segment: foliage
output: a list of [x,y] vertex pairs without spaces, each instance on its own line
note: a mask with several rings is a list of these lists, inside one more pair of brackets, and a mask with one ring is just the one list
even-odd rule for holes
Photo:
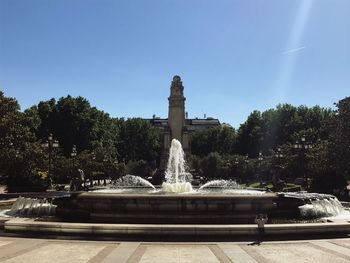
[[330,125],[332,130],[330,138],[329,150],[330,152],[329,157],[334,169],[337,174],[342,174],[345,178],[350,179],[350,123],[350,97],[341,100],[336,104],[337,108],[336,117]]
[[212,152],[214,153],[209,153],[207,156],[202,159],[201,164],[201,172],[202,176],[208,180],[216,179],[220,177],[222,174],[223,165],[224,165],[223,161],[221,157],[217,152]]
[[160,134],[158,130],[152,126],[148,121],[138,118],[133,118],[125,120],[124,118],[116,120],[118,133],[117,140],[117,147],[119,155],[119,161],[127,163],[130,161],[140,160],[144,160],[151,166],[155,168],[159,162],[160,152]]
[[312,136],[313,141],[320,139],[327,139],[330,131],[328,123],[333,119],[334,112],[329,109],[324,109],[317,106],[310,108],[303,106],[295,107],[289,104],[280,104],[274,109],[270,109],[263,112],[255,111],[249,115],[247,121],[240,126],[237,133],[237,137],[236,152],[240,154],[249,154],[249,156],[256,157],[260,151],[266,154],[272,149],[274,149],[281,145],[289,143],[295,143],[295,140],[302,131],[307,131],[315,133]]
[[257,160],[248,159],[247,157],[238,155],[221,155],[217,152],[213,152],[203,157],[199,157],[194,155],[190,156],[189,160],[189,164],[191,171],[200,176],[205,178],[206,181],[218,179],[235,180],[239,182],[246,182],[250,178],[254,178],[257,168]]
[[7,190],[11,192],[16,191],[23,191],[44,190],[47,186],[48,182],[47,179],[40,176],[41,172],[45,171],[45,164],[43,151],[40,144],[37,143],[34,135],[31,131],[32,127],[27,124],[30,123],[25,114],[24,114],[19,111],[19,105],[15,99],[6,97],[0,91],[0,177],[2,182],[6,184]]
[[115,141],[115,123],[109,115],[91,106],[87,100],[81,97],[75,97],[68,96],[60,98],[57,102],[54,98],[48,101],[42,101],[37,105],[32,107],[25,112],[34,119],[40,118],[40,124],[37,125],[36,134],[38,139],[45,141],[50,133],[58,140],[65,156],[69,156],[72,150],[74,144],[79,152],[85,150],[92,150],[96,147],[104,147],[108,154],[116,156]]
[[126,173],[142,177],[143,178],[147,178],[151,176],[152,170],[148,163],[146,161],[142,160],[137,160],[139,161],[129,161],[126,166]]
[[203,130],[195,132],[192,136],[191,145],[191,150],[192,154],[200,156],[205,156],[212,152],[217,152],[221,154],[229,154],[233,153],[236,138],[235,131],[232,127],[224,126],[222,127],[216,127]]
[[[52,163],[51,176],[54,183],[69,183],[79,167],[83,170],[86,178],[91,180],[107,178],[116,179],[128,173],[146,177],[155,174],[154,180],[160,183],[164,173],[159,167],[161,144],[161,133],[146,120],[138,118],[124,119],[113,119],[106,113],[95,108],[85,98],[68,96],[55,100],[42,101],[22,113],[16,99],[6,97],[0,91],[0,180],[7,185],[9,191],[45,190],[48,186],[48,149],[42,146],[51,132],[59,142],[59,148],[52,151]],[[266,186],[274,177],[290,182],[300,181],[304,176],[309,179],[309,185],[312,191],[338,194],[342,193],[350,176],[350,97],[339,100],[335,111],[317,106],[311,108],[304,106],[295,107],[289,104],[281,104],[274,108],[262,112],[253,111],[237,131],[228,126],[217,127],[194,132],[191,138],[191,153],[186,156],[191,172],[208,180],[219,179],[236,180],[242,183],[253,181]],[[312,148],[302,149],[293,146],[303,137]],[[77,156],[72,158],[70,154],[74,144],[77,148]],[[289,184],[288,189],[298,189],[298,186]],[[280,156],[277,158],[277,148],[280,148]],[[260,159],[259,152],[263,154]]]

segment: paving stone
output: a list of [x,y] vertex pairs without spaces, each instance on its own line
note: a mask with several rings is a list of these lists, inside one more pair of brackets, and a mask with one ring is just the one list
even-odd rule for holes
[[108,245],[105,247],[97,254],[88,261],[88,263],[99,263],[103,260],[115,249],[116,245],[116,244],[112,245]]
[[0,239],[0,247],[6,245],[10,244],[12,242],[10,241],[1,241]]
[[77,263],[86,263],[97,254],[105,247],[99,246],[83,243],[59,243],[49,243],[41,247],[15,257],[8,259],[2,262],[9,263],[53,263],[51,262],[60,263],[72,262]]
[[274,262],[278,263],[283,262],[291,262],[295,263],[299,262],[322,263],[341,263],[350,262],[344,258],[327,252],[310,245],[310,244],[306,242],[304,243],[294,243],[282,244],[278,243],[270,244],[263,243],[262,245],[258,246],[241,246],[249,255],[253,256],[256,261],[261,262]]
[[[26,253],[34,249],[40,248],[47,241],[43,240],[24,239],[18,238],[20,239],[15,238],[17,239],[11,239],[12,241],[8,244],[0,247],[0,261],[16,256]],[[7,242],[10,240],[5,240],[5,242]]]
[[146,246],[146,249],[139,262],[142,263],[181,263],[207,263],[218,263],[220,262],[217,258],[209,248],[208,246],[202,245],[179,245],[175,246],[171,245],[154,245],[150,246]]
[[340,246],[342,246],[346,248],[349,248],[350,250],[350,240],[330,240],[332,241],[328,241],[330,242]]
[[257,261],[252,257],[238,245],[220,244],[218,245],[227,256],[228,257],[229,257],[232,262],[239,263],[256,263]]
[[114,263],[118,262],[119,263],[123,263],[127,262],[130,257],[135,251],[138,247],[140,243],[122,243],[118,245],[118,247],[113,250],[102,262],[103,263]]
[[318,246],[341,254],[347,256],[350,261],[350,249],[334,244],[330,242],[324,241],[312,241],[311,243]]
[[230,259],[218,245],[210,245],[208,246],[210,249],[221,263],[232,263],[231,259]]
[[156,242],[152,243],[124,242],[120,243],[103,241],[57,240],[33,239],[22,238],[0,237],[0,262],[13,263],[67,263],[71,262],[78,263],[157,263],[171,263],[175,262],[188,263],[195,262],[226,263],[233,262],[238,263],[242,262],[249,263],[286,262],[290,263],[299,262],[335,263],[350,262],[350,240],[346,239],[340,239],[293,241],[282,241],[264,242],[259,245],[254,245],[241,242],[227,243],[168,243]]

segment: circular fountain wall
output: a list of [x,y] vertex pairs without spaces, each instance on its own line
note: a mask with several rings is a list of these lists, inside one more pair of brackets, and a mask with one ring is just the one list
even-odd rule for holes
[[276,207],[275,201],[278,197],[274,194],[250,195],[217,195],[203,194],[199,195],[169,194],[162,195],[142,194],[123,194],[101,193],[82,193],[66,198],[61,198],[56,200],[56,215],[68,219],[79,218],[77,219],[94,222],[136,223],[248,223],[252,223],[254,218],[257,213],[268,213]]

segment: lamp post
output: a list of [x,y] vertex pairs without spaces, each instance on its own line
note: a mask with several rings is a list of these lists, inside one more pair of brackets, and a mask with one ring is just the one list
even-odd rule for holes
[[233,165],[234,163],[233,169],[234,167],[234,174],[236,178],[236,180],[239,180],[238,183],[241,183],[241,176],[239,172],[238,165],[239,167],[239,161],[237,157],[234,160]]
[[48,148],[49,161],[48,170],[48,174],[49,188],[52,189],[52,171],[51,173],[52,153],[54,148],[58,148],[59,146],[59,145],[58,141],[53,139],[53,136],[51,132],[48,137],[48,139],[43,145],[43,146]]
[[73,170],[75,167],[75,158],[77,155],[76,145],[73,145],[71,154],[73,165]]
[[245,164],[245,178],[246,176],[245,181],[247,181],[248,174],[248,170],[249,158],[248,154],[246,154],[244,162]]
[[260,182],[260,187],[262,184],[261,169],[261,162],[262,162],[264,158],[263,159],[263,155],[261,151],[259,151],[258,160],[258,179]]
[[282,191],[282,190],[284,186],[285,185],[281,184],[282,182],[280,179],[281,172],[283,168],[281,164],[281,160],[284,156],[282,153],[281,149],[282,148],[278,147],[274,155],[276,161],[275,162],[275,171],[273,175],[272,181],[274,186],[275,191]]
[[276,162],[276,166],[280,171],[283,167],[281,165],[281,159],[285,156],[282,153],[282,152],[281,148],[278,147],[275,154]]
[[93,187],[94,183],[94,172],[96,169],[96,157],[95,152],[92,152],[91,155],[91,163],[89,175],[90,179],[90,187]]
[[108,159],[107,159],[106,155],[104,155],[102,160],[103,166],[103,183],[105,187],[106,185],[106,175],[108,167],[107,168],[107,163]]
[[307,149],[311,149],[312,147],[311,143],[307,142],[305,137],[303,135],[300,139],[300,142],[298,139],[294,145],[294,149],[298,150],[299,156],[301,156],[302,168],[302,177],[304,182],[304,186],[308,189],[308,179],[307,174],[305,170],[306,155],[306,151]]
[[283,159],[283,155],[281,149],[282,148],[277,148],[277,150],[275,156],[277,160],[277,164],[280,165],[280,161],[282,157]]

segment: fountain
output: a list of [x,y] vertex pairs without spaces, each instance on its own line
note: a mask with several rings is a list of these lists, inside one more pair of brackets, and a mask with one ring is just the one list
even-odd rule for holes
[[328,218],[339,219],[343,218],[348,219],[350,218],[350,212],[346,210],[335,196],[328,194],[313,193],[303,192],[291,192],[287,193],[279,193],[279,203],[280,207],[279,211],[284,211],[284,216],[294,216],[299,214],[301,218],[306,218],[304,219],[313,218]]
[[118,186],[127,186],[134,187],[138,186],[155,189],[155,186],[145,179],[138,176],[127,174],[121,178],[117,180],[116,179],[115,185]]
[[[241,188],[235,181],[216,180],[208,182],[199,188],[192,188],[190,183],[191,175],[186,170],[183,151],[181,145],[177,140],[172,140],[167,169],[165,175],[166,180],[159,189],[146,180],[134,175],[127,175],[119,179],[112,189],[106,189],[90,192],[73,192],[66,196],[54,199],[52,205],[43,200],[25,199],[19,198],[12,207],[10,214],[15,216],[30,217],[55,214],[59,222],[27,221],[9,221],[5,223],[5,230],[17,232],[22,231],[36,232],[96,234],[122,234],[205,235],[248,235],[256,233],[256,227],[254,223],[255,216],[260,213],[267,213],[271,219],[284,218],[316,218],[325,217],[332,218],[342,216],[346,219],[350,218],[350,212],[346,211],[334,196],[311,193],[272,193]],[[273,234],[329,232],[346,233],[350,232],[349,224],[344,220],[340,223],[296,224],[270,224],[266,226],[267,233]]]
[[[207,224],[212,223],[246,223],[253,222],[255,215],[262,212],[268,213],[275,208],[278,197],[275,193],[267,193],[256,191],[244,192],[224,191],[211,191],[210,187],[218,184],[213,182],[199,190],[194,190],[190,182],[191,176],[186,170],[183,150],[180,142],[174,139],[171,144],[167,168],[165,175],[166,180],[160,189],[156,189],[144,180],[133,176],[128,178],[147,186],[149,190],[137,188],[130,190],[130,188],[122,189],[107,189],[101,192],[72,193],[70,197],[59,198],[53,201],[57,205],[56,215],[63,219],[93,222],[116,223],[201,223]],[[227,186],[228,182],[223,184]]]
[[[198,189],[193,189],[190,181],[192,177],[186,170],[186,166],[183,149],[180,142],[174,139],[171,144],[165,177],[165,181],[160,188],[156,188],[146,180],[136,176],[128,175],[120,179],[117,184],[123,184],[127,186],[114,189],[106,189],[93,192],[73,193],[69,196],[55,199],[53,204],[57,205],[56,216],[64,220],[83,222],[116,223],[158,223],[167,224],[174,223],[179,224],[196,223],[200,224],[253,223],[257,213],[265,213],[275,217],[289,217],[296,218],[302,216],[311,216],[311,211],[328,209],[326,213],[317,212],[313,214],[319,216],[335,215],[336,211],[341,212],[338,208],[329,208],[337,203],[333,196],[323,196],[312,194],[298,194],[270,193],[256,190],[242,189],[235,181],[216,180],[208,182]],[[321,201],[315,204],[316,199]],[[312,198],[314,202],[310,202]]]
[[165,177],[166,181],[162,185],[162,190],[165,192],[176,193],[193,192],[192,186],[189,180],[192,177],[190,173],[187,173],[185,169],[186,165],[184,156],[184,152],[182,148],[181,144],[177,139],[172,139],[171,146],[168,160],[167,169],[165,173]]
[[39,216],[53,216],[55,213],[56,206],[54,205],[45,198],[41,199],[33,198],[28,198],[22,197],[20,196],[13,204],[11,208],[7,213],[7,215],[16,216],[36,217]]
[[[173,140],[171,146],[166,174],[166,179],[161,188],[156,188],[146,180],[134,175],[127,175],[119,179],[111,189],[106,189],[89,192],[73,192],[55,199],[50,203],[44,199],[18,198],[7,214],[17,217],[27,218],[6,219],[4,226],[6,232],[63,234],[78,235],[110,235],[115,236],[128,235],[159,235],[183,237],[195,236],[222,235],[255,235],[257,231],[254,219],[257,213],[267,213],[271,219],[304,217],[313,220],[320,217],[327,217],[331,220],[342,217],[338,222],[317,223],[271,224],[266,225],[266,233],[281,235],[297,233],[301,234],[310,233],[350,233],[350,227],[347,221],[350,217],[350,212],[346,211],[334,196],[310,193],[271,193],[241,188],[235,181],[216,180],[208,182],[199,188],[192,188],[190,183],[191,175],[187,173],[185,167],[184,155],[181,145],[178,141]],[[37,220],[33,218],[54,214],[58,220],[54,222],[43,219]]]
[[237,183],[236,181],[224,180],[213,180],[211,181],[210,181],[201,186],[199,189],[200,190],[210,187],[215,187],[228,188],[239,189],[241,188]]

